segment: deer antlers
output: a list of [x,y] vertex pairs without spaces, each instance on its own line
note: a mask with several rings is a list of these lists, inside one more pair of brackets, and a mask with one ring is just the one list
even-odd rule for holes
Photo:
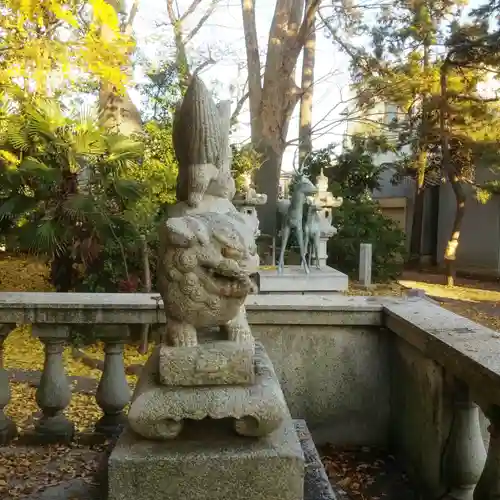
[[300,176],[304,175],[303,173],[305,166],[307,160],[311,154],[312,153],[309,153],[305,156],[300,164],[297,160],[297,157],[299,153],[299,149],[298,147],[295,151],[292,164],[293,170],[296,174]]

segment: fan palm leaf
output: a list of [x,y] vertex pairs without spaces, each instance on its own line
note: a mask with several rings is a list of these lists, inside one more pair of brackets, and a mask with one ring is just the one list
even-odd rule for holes
[[28,151],[30,147],[30,140],[22,120],[16,117],[9,120],[6,131],[5,135],[8,143],[14,148],[19,151],[24,152]]
[[107,241],[119,250],[125,269],[127,268],[124,240],[136,241],[138,234],[132,209],[143,193],[141,184],[132,179],[137,171],[137,162],[142,157],[143,147],[141,142],[103,131],[90,108],[83,109],[78,115],[69,116],[56,101],[32,100],[21,105],[17,114],[4,117],[0,110],[0,221],[23,220],[15,229],[21,247],[33,252],[46,254],[53,259],[54,268],[59,271],[52,276],[63,284],[56,289],[68,289],[68,283],[74,279],[72,271],[73,264],[87,264],[95,260]]
[[120,200],[126,204],[134,203],[140,199],[144,191],[142,184],[134,180],[126,179],[114,178],[112,183],[112,187],[115,196],[117,196]]
[[68,232],[61,222],[56,219],[47,216],[39,220],[30,220],[19,228],[18,235],[18,239],[23,247],[31,253],[38,254],[44,254],[52,257],[63,254],[68,247]]

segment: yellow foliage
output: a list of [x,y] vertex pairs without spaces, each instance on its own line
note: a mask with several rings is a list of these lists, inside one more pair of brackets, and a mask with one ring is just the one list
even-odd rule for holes
[[[52,291],[48,278],[49,274],[46,264],[34,258],[7,256],[0,260],[0,291],[25,291],[29,292],[42,291]],[[31,328],[28,324],[17,328],[9,334],[4,346],[4,359],[5,369],[14,368],[26,370],[43,370],[44,354],[43,345],[40,340],[31,335]],[[81,360],[74,359],[69,346],[64,349],[63,357],[66,373],[71,376],[83,376],[99,380],[101,376],[100,369],[87,367]],[[151,352],[152,344],[148,353],[142,355],[138,353],[136,346],[125,346],[124,357],[125,365],[138,364],[143,364]],[[80,350],[95,359],[104,360],[104,345],[101,341]],[[127,379],[133,385],[136,381],[136,377],[128,374]]]
[[118,18],[114,9],[111,5],[104,0],[90,0],[90,3],[93,9],[95,21],[100,25],[105,25],[115,32],[119,32],[119,27]]
[[[36,389],[28,384],[24,383],[13,383],[11,386],[11,399],[5,410],[6,415],[12,419],[20,430],[24,431],[33,429],[33,415],[41,411],[36,402]],[[77,432],[91,431],[95,424],[103,414],[101,410],[97,404],[93,395],[74,393],[70,404],[64,413],[75,425]]]
[[53,290],[49,281],[49,271],[45,263],[35,258],[21,258],[7,255],[3,257],[0,252],[0,292],[10,291],[23,292],[47,292]]
[[6,415],[10,417],[15,422],[19,429],[25,430],[32,427],[32,415],[40,410],[39,409],[35,401],[36,389],[25,383],[13,383],[11,386],[11,398],[5,410]]
[[[2,15],[0,19],[0,47],[4,63],[0,65],[0,85],[24,82],[25,90],[35,88],[40,93],[47,93],[56,76],[66,80],[81,76],[81,72],[89,72],[121,89],[125,80],[123,68],[128,65],[130,49],[132,42],[130,37],[120,33],[118,16],[113,7],[103,0],[86,0],[71,2],[63,0],[7,0],[2,3]],[[92,8],[92,19],[90,23],[84,23],[79,20],[77,13],[86,1]],[[107,36],[102,36],[105,29]]]
[[[4,345],[4,365],[6,369],[39,370],[43,370],[44,356],[44,350],[43,345],[39,339],[32,336],[31,331],[31,326],[24,325],[17,328],[9,334]],[[71,347],[67,346],[64,350],[63,354],[63,358],[66,374],[70,376],[76,376],[92,378],[96,380],[100,379],[102,373],[99,369],[90,367],[86,365],[80,360],[73,357],[71,353]],[[124,350],[124,357],[125,365],[142,364],[146,361],[153,347],[151,344],[149,352],[143,355],[138,353],[136,346],[126,346]],[[104,345],[101,341],[80,350],[95,359],[104,360]],[[136,380],[136,376],[132,375],[127,375],[128,383],[135,384]]]
[[64,413],[75,425],[77,432],[91,431],[96,422],[102,417],[103,413],[97,404],[94,395],[83,394],[79,393],[73,393],[70,404]]

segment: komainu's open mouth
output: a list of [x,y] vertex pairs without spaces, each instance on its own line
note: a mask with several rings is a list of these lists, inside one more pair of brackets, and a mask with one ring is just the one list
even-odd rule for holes
[[239,280],[239,276],[234,273],[229,272],[225,272],[219,269],[208,266],[202,265],[201,267],[204,272],[213,279],[218,280],[229,282],[235,282]]
[[206,277],[218,291],[224,295],[228,294],[234,296],[245,295],[254,288],[254,283],[246,273],[242,272],[236,272],[231,270],[212,267],[206,265],[202,265],[201,268]]

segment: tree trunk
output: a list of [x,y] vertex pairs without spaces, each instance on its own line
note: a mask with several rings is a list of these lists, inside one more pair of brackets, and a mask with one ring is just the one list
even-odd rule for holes
[[263,140],[253,142],[256,150],[263,159],[262,167],[255,172],[255,182],[257,186],[268,186],[265,191],[268,196],[268,201],[265,205],[258,207],[258,213],[260,225],[260,229],[263,235],[275,236],[277,231],[276,224],[276,216],[279,182],[283,152],[276,152],[274,148]]
[[282,157],[285,150],[289,124],[293,112],[302,92],[295,82],[295,71],[298,59],[306,41],[314,29],[316,12],[322,0],[276,0],[274,15],[271,24],[263,80],[260,76],[260,63],[255,11],[255,0],[241,0],[248,70],[249,99],[251,120],[252,142],[255,149],[262,154],[263,164],[254,177],[260,192],[267,194],[268,200],[266,205],[259,210],[262,233],[274,236],[276,228],[276,205]]
[[[71,246],[69,245],[64,248],[60,248],[52,250],[52,255],[50,271],[50,280],[57,292],[61,292],[65,293],[73,291],[76,285],[77,273],[74,266],[77,261],[73,255]],[[68,169],[62,170],[62,178],[58,187],[58,193],[59,203],[54,212],[54,219],[62,224],[66,224],[68,221],[63,208],[67,200],[72,196],[78,193],[78,174],[72,172]]]
[[452,187],[456,201],[456,210],[450,238],[447,243],[444,256],[446,267],[447,286],[454,286],[456,275],[456,267],[455,265],[457,252],[462,223],[465,215],[466,199],[466,195],[462,183],[456,174],[447,171],[448,178]]
[[447,58],[441,66],[440,75],[440,128],[442,160],[442,168],[446,175],[450,183],[454,193],[456,201],[456,210],[453,224],[451,234],[446,247],[444,255],[446,277],[448,286],[454,286],[456,270],[455,264],[461,228],[465,213],[466,199],[466,195],[456,166],[453,165],[450,151],[449,138],[450,133],[448,119],[448,98],[447,87],[449,64]]
[[[301,165],[312,150],[312,124],[314,72],[316,45],[316,34],[315,29],[311,29],[305,41],[303,53],[302,76],[301,80],[302,94],[300,104],[299,141],[299,161]],[[311,3],[311,0],[307,0],[306,10]]]
[[[410,252],[409,265],[417,268],[421,265],[422,244],[423,222],[425,199],[425,191],[424,186],[427,157],[427,153],[424,148],[424,142],[422,137],[419,141],[419,150],[417,160],[417,180],[414,203],[410,244]],[[423,127],[420,132],[420,135],[423,131]]]
[[430,187],[430,218],[432,226],[431,238],[432,258],[432,266],[437,266],[439,259],[438,253],[439,231],[440,200],[441,185]]
[[63,253],[54,255],[51,262],[50,273],[50,280],[57,292],[66,293],[73,291],[76,278],[76,273],[74,267],[75,260],[72,256],[70,251],[66,251]]
[[102,82],[99,93],[99,111],[100,117],[99,121],[101,126],[106,129],[127,136],[129,136],[135,133],[140,133],[142,129],[142,122],[140,114],[126,90],[123,95],[117,92],[115,88],[107,82]]
[[421,263],[422,243],[423,221],[425,198],[425,190],[417,185],[414,202],[411,233],[409,265],[415,268],[419,267]]
[[[424,214],[425,198],[425,191],[424,187],[428,156],[427,147],[427,137],[429,125],[429,116],[427,106],[428,96],[426,93],[421,95],[422,106],[421,121],[419,127],[419,132],[417,158],[417,181],[414,205],[413,219],[410,246],[410,255],[409,264],[415,267],[419,267],[421,263],[422,249],[423,218]],[[424,38],[423,57],[422,62],[424,73],[428,70],[430,62],[430,45],[428,36]]]

